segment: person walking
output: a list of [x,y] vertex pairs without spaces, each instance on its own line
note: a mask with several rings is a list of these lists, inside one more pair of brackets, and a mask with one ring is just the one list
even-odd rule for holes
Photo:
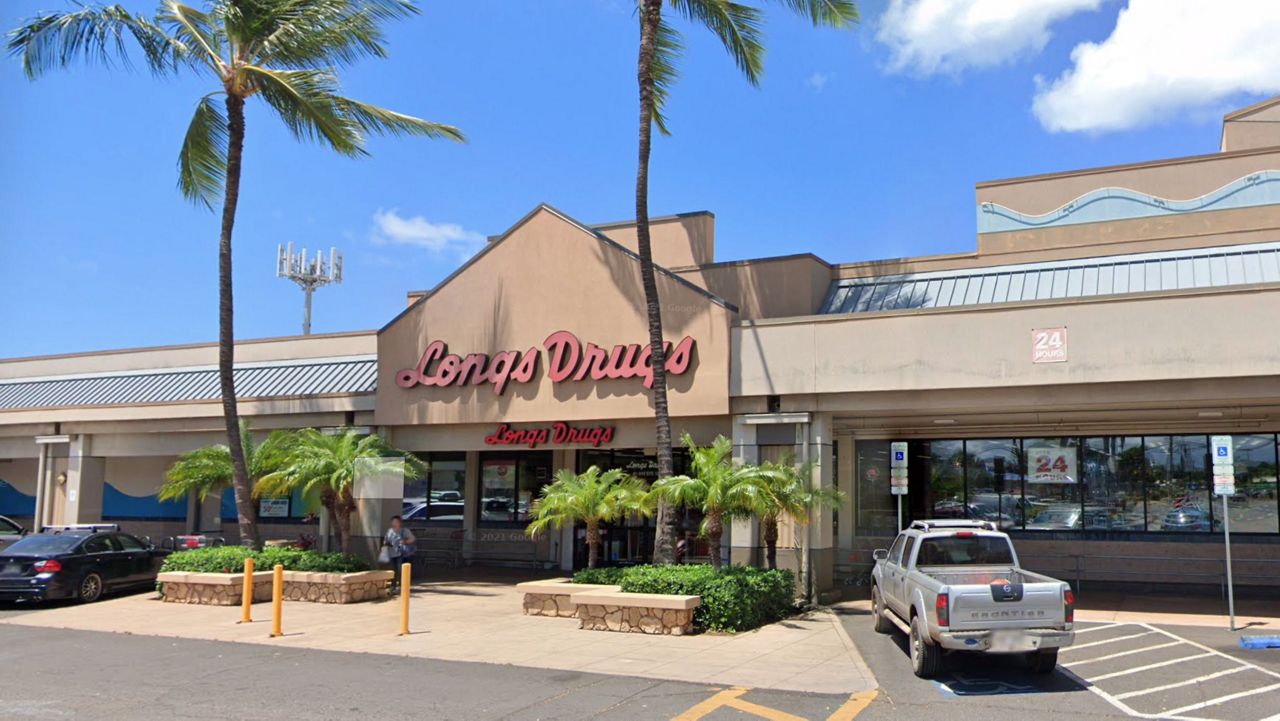
[[403,563],[412,563],[412,558],[416,550],[415,546],[416,538],[410,530],[404,527],[401,516],[397,515],[390,520],[390,527],[384,535],[383,544],[383,551],[391,565],[391,569],[395,573],[392,584],[393,591],[398,590],[400,575],[400,568]]

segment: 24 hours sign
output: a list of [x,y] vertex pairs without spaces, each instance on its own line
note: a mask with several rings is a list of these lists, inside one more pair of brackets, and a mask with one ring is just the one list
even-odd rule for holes
[[1077,482],[1076,448],[1061,446],[1048,446],[1027,449],[1028,469],[1028,483],[1037,484],[1073,484]]

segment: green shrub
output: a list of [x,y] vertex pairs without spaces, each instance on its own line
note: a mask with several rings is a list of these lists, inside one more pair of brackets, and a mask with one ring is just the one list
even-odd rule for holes
[[641,566],[625,569],[620,584],[623,592],[702,596],[702,602],[693,615],[695,627],[708,630],[731,631],[748,630],[782,619],[794,611],[794,577],[790,571],[766,570],[749,567],[726,567],[718,573],[708,565],[677,565],[673,566]]
[[348,554],[336,553],[327,553],[289,548],[267,548],[257,551],[239,546],[222,546],[196,549],[174,553],[167,556],[161,568],[161,572],[239,573],[243,571],[245,558],[254,558],[256,571],[268,571],[278,564],[291,571],[349,573],[369,570],[372,566],[365,559]]
[[582,568],[574,574],[572,582],[582,584],[620,585],[623,573],[626,569],[621,567]]

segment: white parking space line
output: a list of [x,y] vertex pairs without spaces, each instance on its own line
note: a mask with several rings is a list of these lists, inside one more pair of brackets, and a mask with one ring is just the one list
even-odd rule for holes
[[1174,709],[1167,712],[1171,716],[1212,706],[1241,698],[1268,692],[1273,690],[1280,689],[1280,682],[1266,687],[1243,691]]
[[[1163,691],[1193,684],[1200,683],[1217,678],[1247,670],[1243,665],[1233,668],[1197,677],[1183,681],[1115,695],[1116,699],[1124,699]],[[1190,658],[1203,658],[1212,654],[1202,654]],[[1100,680],[1104,677],[1097,677],[1094,681]]]
[[1106,674],[1091,678],[1091,682],[1101,681],[1132,674],[1189,661],[1214,656],[1208,652],[1194,655],[1146,665]]
[[1078,635],[1100,630],[1104,630],[1121,626],[1127,624],[1117,623],[1104,623],[1106,624],[1080,629],[1076,629],[1074,634]]
[[1064,652],[1077,650],[1131,639],[1143,637],[1155,633],[1154,631],[1145,631],[1140,633],[1116,637],[1100,641],[1093,642],[1080,645],[1074,645],[1063,649]]
[[[1060,665],[1062,673],[1080,683],[1115,708],[1131,717],[1146,719],[1172,719],[1176,721],[1213,721],[1198,715],[1190,716],[1186,714],[1226,703],[1280,690],[1280,683],[1232,693],[1159,713],[1145,713],[1130,707],[1124,700],[1197,684],[1204,684],[1202,697],[1212,695],[1214,680],[1246,670],[1253,670],[1280,680],[1280,672],[1273,671],[1191,640],[1183,638],[1172,632],[1144,623],[1133,623],[1094,627],[1086,630],[1097,630],[1123,625],[1130,625],[1167,637],[1170,642]],[[1099,682],[1211,657],[1219,657],[1232,663],[1230,668],[1176,682],[1138,689],[1114,695],[1099,686]],[[1145,664],[1104,674],[1090,678],[1068,668],[1181,645],[1185,645],[1199,652],[1192,655],[1160,662]],[[1280,721],[1279,713],[1260,721]],[[1098,644],[1085,644],[1079,648]]]
[[1065,666],[1071,668],[1087,664],[1099,662],[1141,653],[1179,645],[1183,641],[1175,641],[1167,643],[1161,644],[1126,651],[1094,658],[1063,664]]

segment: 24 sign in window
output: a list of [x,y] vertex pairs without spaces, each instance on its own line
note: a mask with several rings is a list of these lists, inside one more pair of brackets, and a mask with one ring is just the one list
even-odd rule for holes
[[1071,447],[1057,446],[1041,448],[1028,448],[1027,453],[1030,470],[1027,481],[1032,484],[1076,484],[1076,449]]
[[1066,348],[1067,336],[1067,327],[1056,327],[1058,328],[1032,329],[1032,363],[1055,363],[1067,361],[1067,352]]

